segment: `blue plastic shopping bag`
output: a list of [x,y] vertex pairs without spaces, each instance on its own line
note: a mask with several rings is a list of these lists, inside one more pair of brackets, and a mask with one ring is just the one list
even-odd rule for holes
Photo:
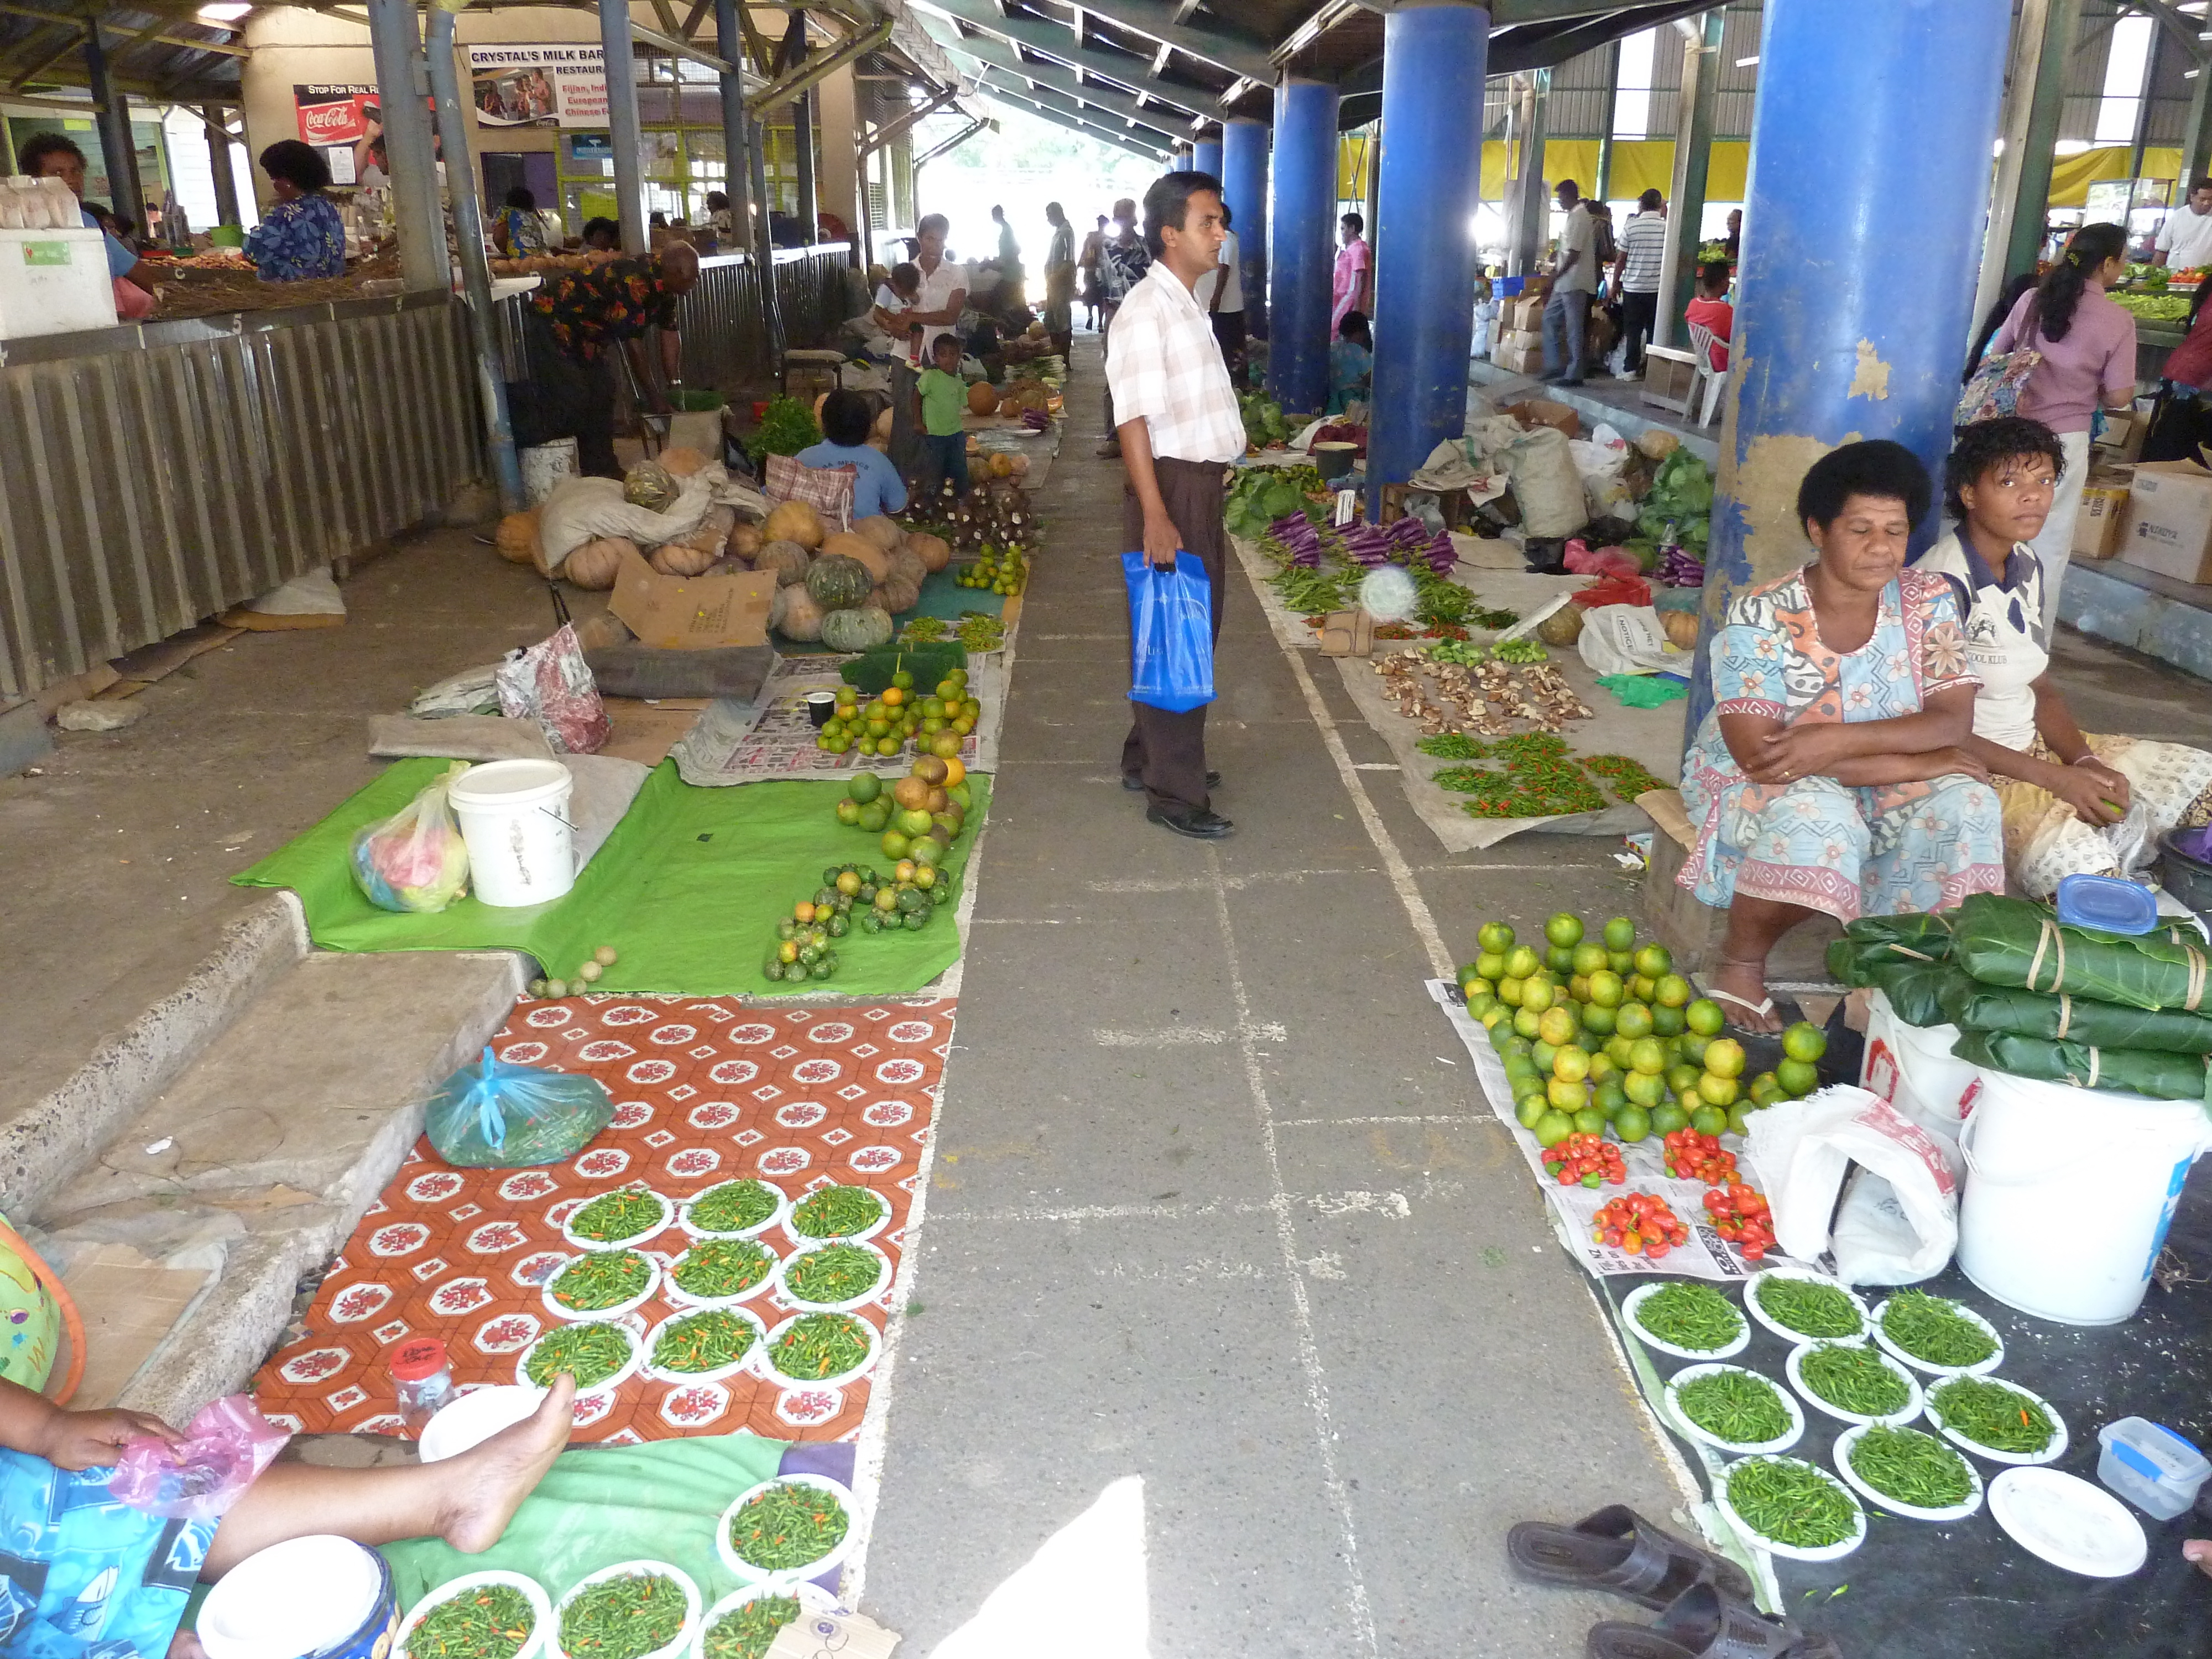
[[1188,712],[1214,699],[1210,584],[1201,560],[1188,554],[1179,556],[1172,570],[1155,568],[1141,550],[1123,554],[1133,637],[1131,699],[1170,712]]

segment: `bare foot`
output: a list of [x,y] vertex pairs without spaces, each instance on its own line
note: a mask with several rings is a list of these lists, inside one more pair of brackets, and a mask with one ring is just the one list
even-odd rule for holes
[[2193,1539],[2185,1541],[2182,1547],[2183,1557],[2209,1576],[2212,1576],[2212,1540]]
[[565,1373],[556,1376],[537,1412],[441,1466],[452,1473],[438,1533],[461,1553],[481,1553],[496,1544],[523,1499],[536,1487],[567,1443],[573,1426],[574,1379]]
[[[1782,1030],[1783,1023],[1771,1009],[1770,997],[1764,981],[1764,963],[1746,963],[1723,958],[1706,979],[1706,990],[1723,1008],[1728,1024],[1747,1032],[1771,1033]],[[1763,1013],[1759,1011],[1762,1003],[1770,1005]]]

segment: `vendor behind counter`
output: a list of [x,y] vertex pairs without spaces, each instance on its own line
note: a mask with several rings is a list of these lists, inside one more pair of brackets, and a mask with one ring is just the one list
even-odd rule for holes
[[[586,272],[555,274],[526,298],[524,315],[530,378],[507,386],[516,443],[527,447],[571,436],[578,442],[580,469],[587,476],[620,477],[623,471],[613,448],[615,388],[611,350],[628,352],[646,410],[657,414],[672,409],[668,389],[680,384],[681,341],[677,304],[699,279],[698,255],[689,244],[672,240],[650,258],[622,258]],[[645,332],[659,329],[659,374],[643,350]]]

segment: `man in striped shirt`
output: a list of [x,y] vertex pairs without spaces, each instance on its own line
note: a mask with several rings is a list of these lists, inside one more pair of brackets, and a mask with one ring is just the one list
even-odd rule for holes
[[1638,211],[1626,221],[1619,239],[1619,254],[1614,269],[1616,286],[1621,294],[1624,315],[1624,377],[1634,377],[1641,374],[1644,347],[1655,330],[1666,235],[1666,210],[1662,196],[1656,189],[1646,189],[1638,198]]

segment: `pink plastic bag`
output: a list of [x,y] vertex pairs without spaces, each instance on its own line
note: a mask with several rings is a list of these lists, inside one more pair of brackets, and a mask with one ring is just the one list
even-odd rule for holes
[[495,679],[502,714],[508,719],[536,719],[555,753],[595,754],[611,736],[611,726],[573,625],[566,623],[540,644],[511,653],[495,668]]
[[217,1399],[201,1408],[188,1426],[186,1443],[175,1447],[152,1437],[134,1437],[126,1446],[108,1483],[112,1498],[155,1517],[206,1521],[221,1517],[276,1456],[290,1436],[264,1419],[246,1395]]
[[1566,543],[1563,556],[1564,568],[1571,574],[1639,575],[1642,569],[1633,556],[1620,547],[1611,546],[1593,550],[1579,538]]

